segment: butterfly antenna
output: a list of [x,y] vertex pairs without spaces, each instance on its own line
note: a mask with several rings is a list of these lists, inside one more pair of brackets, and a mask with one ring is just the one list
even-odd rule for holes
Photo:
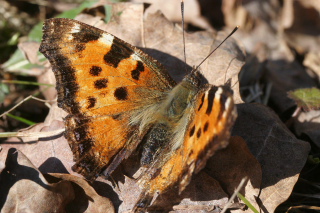
[[182,29],[183,45],[183,51],[185,66],[185,71],[187,72],[186,54],[185,40],[185,36],[184,21],[184,2],[185,1],[181,0],[181,8],[182,24]]
[[203,63],[205,61],[221,46],[224,42],[238,30],[239,26],[236,26],[233,30],[220,44],[205,57],[194,70],[194,71],[198,70],[198,69]]

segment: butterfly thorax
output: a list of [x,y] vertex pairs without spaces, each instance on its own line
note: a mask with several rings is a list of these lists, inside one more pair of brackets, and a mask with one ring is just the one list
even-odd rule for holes
[[186,121],[191,118],[182,117],[187,114],[186,111],[187,110],[193,109],[194,101],[196,95],[200,90],[201,78],[203,77],[197,72],[193,72],[187,76],[168,93],[166,97],[162,102],[158,112],[149,116],[154,116],[157,118],[152,126],[148,131],[143,141],[143,148],[141,160],[141,164],[145,166],[150,165],[157,156],[166,149],[168,150],[172,150],[172,147],[178,148],[179,145],[175,144],[176,139],[175,138],[183,136],[181,133]]

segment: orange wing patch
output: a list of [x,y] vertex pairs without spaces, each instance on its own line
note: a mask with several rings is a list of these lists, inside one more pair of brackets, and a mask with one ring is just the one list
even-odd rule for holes
[[138,202],[138,207],[146,207],[152,199],[155,192],[161,193],[167,190],[176,183],[179,183],[179,192],[181,193],[189,183],[193,173],[199,172],[205,165],[207,159],[213,155],[215,151],[226,146],[230,135],[230,131],[236,117],[236,112],[232,97],[232,92],[226,87],[217,87],[209,85],[200,91],[194,100],[194,104],[192,108],[187,109],[186,114],[190,113],[192,115],[188,124],[181,123],[180,125],[186,126],[187,130],[179,148],[178,148],[169,156],[165,157],[165,152],[161,155],[167,161],[159,161],[148,170],[140,179],[139,183],[144,190]]
[[73,152],[76,163],[73,168],[91,181],[116,158],[118,162],[113,162],[112,169],[131,153],[139,143],[138,136],[144,134],[144,130],[137,132],[130,124],[130,115],[133,111],[141,110],[150,103],[156,102],[166,91],[171,90],[175,83],[161,65],[138,49],[106,32],[77,21],[68,19],[50,19],[45,22],[43,30],[44,34],[40,50],[50,61],[57,80],[58,105],[70,114],[65,120],[66,126],[65,135]]

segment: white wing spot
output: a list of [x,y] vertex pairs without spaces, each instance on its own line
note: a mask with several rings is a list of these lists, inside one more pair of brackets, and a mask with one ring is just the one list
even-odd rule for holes
[[220,97],[223,91],[221,87],[219,87],[215,94],[215,99],[216,97],[219,101],[220,99]]
[[223,114],[222,113],[222,117],[226,117],[228,113],[228,109],[230,108],[231,100],[231,98],[227,98],[226,102],[225,103],[225,110]]
[[105,33],[103,33],[101,37],[100,36],[99,41],[102,41],[100,42],[105,43],[109,45],[112,45],[114,37],[113,35]]
[[131,57],[132,59],[137,61],[141,61],[141,58],[136,54],[132,54]]
[[71,29],[70,33],[79,33],[80,31],[80,24],[76,23],[74,23],[73,27]]

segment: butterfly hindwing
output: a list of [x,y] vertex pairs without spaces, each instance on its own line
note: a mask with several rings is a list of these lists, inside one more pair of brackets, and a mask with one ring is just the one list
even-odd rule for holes
[[175,83],[159,63],[135,47],[102,30],[71,19],[50,19],[45,21],[43,30],[44,34],[40,50],[49,60],[57,81],[58,105],[70,114],[66,119],[66,137],[74,154],[75,164],[74,169],[82,174],[88,179],[92,179],[98,175],[104,167],[108,166],[118,153],[127,153],[122,157],[117,157],[118,161],[127,156],[138,145],[139,141],[135,135],[144,133],[135,131],[130,124],[130,115],[134,111],[144,110],[144,106],[151,105],[163,96],[166,91],[171,90]]
[[207,85],[200,91],[185,112],[185,114],[190,116],[180,120],[177,130],[181,131],[186,130],[177,148],[168,155],[167,149],[159,155],[159,159],[167,159],[163,161],[160,160],[150,167],[140,179],[139,182],[144,190],[138,202],[142,206],[150,202],[155,192],[161,193],[168,190],[179,182],[179,192],[183,191],[190,181],[192,174],[200,171],[205,166],[207,159],[213,155],[215,151],[227,145],[230,134],[230,130],[236,118],[236,113],[232,97],[232,93],[228,87],[216,87],[211,85]]

